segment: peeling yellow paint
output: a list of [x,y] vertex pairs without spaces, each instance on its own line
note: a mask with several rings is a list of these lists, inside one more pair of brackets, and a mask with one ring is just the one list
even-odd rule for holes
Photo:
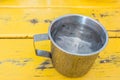
[[[17,0],[0,0],[0,53],[0,80],[119,80],[120,78],[119,73],[120,75],[120,28],[119,24],[120,18],[120,0],[67,0]],[[79,14],[88,16],[93,18],[97,20],[103,24],[107,30],[109,35],[109,41],[108,45],[100,54],[92,68],[85,76],[78,78],[70,78],[63,76],[56,71],[53,67],[50,59],[49,58],[41,57],[36,56],[34,47],[33,46],[33,35],[36,34],[43,33],[47,33],[51,21],[60,16],[64,15],[67,14]],[[50,42],[48,41],[41,41],[43,42],[39,42],[35,43],[37,49],[45,50],[50,51]]]

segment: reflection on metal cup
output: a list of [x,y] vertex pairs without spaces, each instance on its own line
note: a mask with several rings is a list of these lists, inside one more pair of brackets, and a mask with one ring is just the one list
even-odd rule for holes
[[[49,28],[48,35],[47,34],[43,35],[35,35],[34,38],[35,41],[44,40],[49,39],[51,42],[51,57],[53,64],[53,65],[57,71],[66,76],[71,77],[78,77],[82,76],[88,72],[93,64],[100,51],[104,49],[107,44],[108,40],[108,36],[106,31],[102,25],[98,22],[93,19],[90,18],[82,15],[72,14],[70,15],[66,15],[58,18],[52,22]],[[37,53],[38,55],[47,54],[48,52],[39,50]]]

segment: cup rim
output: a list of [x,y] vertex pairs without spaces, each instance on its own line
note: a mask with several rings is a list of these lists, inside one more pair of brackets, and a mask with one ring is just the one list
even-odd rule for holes
[[[48,31],[48,35],[53,44],[59,49],[68,54],[79,56],[89,56],[97,54],[105,48],[108,42],[108,34],[106,30],[102,24],[95,20],[87,16],[82,15],[78,14],[66,14],[68,15],[64,15],[57,18],[53,21],[52,22],[49,27]],[[59,20],[65,17],[69,17],[70,16],[75,16],[87,18],[96,23],[99,25],[100,25],[100,26],[104,32],[106,37],[106,40],[103,46],[101,47],[103,48],[101,48],[96,51],[85,54],[83,53],[72,53],[68,51],[63,49],[58,45],[56,44],[51,35],[51,28],[54,23]]]

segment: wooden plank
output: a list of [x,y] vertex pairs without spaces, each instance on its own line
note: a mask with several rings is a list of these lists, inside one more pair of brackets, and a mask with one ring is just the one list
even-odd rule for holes
[[[119,25],[120,17],[120,0],[91,0],[93,1],[87,0],[75,0],[73,1],[63,0],[13,0],[7,1],[9,0],[0,0],[0,46],[1,44],[0,53],[0,79],[3,80],[49,80],[55,80],[53,79],[60,80],[86,80],[90,79],[95,80],[119,80],[120,78],[119,73],[120,75],[120,42],[120,29]],[[107,30],[110,38],[109,41],[108,45],[100,54],[92,68],[86,75],[80,78],[70,78],[63,76],[56,71],[53,67],[50,59],[48,58],[43,57],[39,57],[35,55],[35,51],[33,45],[33,39],[32,39],[34,34],[43,33],[47,33],[50,22],[57,18],[59,16],[64,15],[66,14],[80,14],[84,15],[89,16],[97,20],[103,24]],[[39,42],[35,43],[37,49],[45,50],[50,51],[50,42],[48,41],[41,41],[43,42]]]
[[47,33],[48,29],[49,26],[51,21],[52,21],[58,17],[67,14],[79,14],[88,16],[93,18],[97,20],[103,24],[108,31],[109,35],[109,37],[120,37],[120,29],[119,25],[120,17],[120,8],[95,8],[97,7],[91,8],[63,8],[45,8],[39,7],[41,8],[0,8],[0,37],[3,38],[10,37],[14,37],[18,36],[20,37],[24,37],[25,35],[32,38],[32,37],[34,34],[43,33]]
[[[90,79],[95,80],[119,80],[120,78],[119,73],[120,75],[120,42],[119,44],[120,40],[119,38],[110,38],[109,41],[108,45],[100,54],[92,68],[85,76],[78,78],[70,78],[63,76],[56,71],[53,67],[50,59],[49,58],[41,57],[36,56],[35,53],[33,45],[33,40],[31,39],[0,39],[0,46],[1,44],[0,53],[0,79],[3,80],[49,80],[47,79],[52,80],[56,79],[59,80],[86,80]],[[49,44],[50,45],[49,41],[42,41],[44,42],[40,42],[36,43],[36,47],[37,49],[48,50],[49,52],[50,48]]]
[[9,5],[9,7],[12,6],[18,6],[16,7],[21,6],[31,7],[30,6],[34,7],[38,6],[36,7],[41,6],[105,6],[103,7],[107,6],[111,6],[114,7],[115,6],[119,6],[120,2],[120,0],[59,0],[61,1],[57,0],[10,0],[12,1],[4,0],[0,0],[0,6],[8,7]]

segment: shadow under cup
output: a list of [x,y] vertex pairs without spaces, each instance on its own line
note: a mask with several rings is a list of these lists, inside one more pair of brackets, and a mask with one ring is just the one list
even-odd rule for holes
[[76,54],[87,55],[100,52],[103,49],[107,42],[107,34],[105,30],[102,26],[101,24],[100,24],[96,21],[92,19],[85,16],[71,15],[73,16],[67,16],[60,18],[53,23],[51,29],[50,34],[51,32],[51,36],[56,45],[61,49],[66,52],[71,54],[75,54],[76,56]]

